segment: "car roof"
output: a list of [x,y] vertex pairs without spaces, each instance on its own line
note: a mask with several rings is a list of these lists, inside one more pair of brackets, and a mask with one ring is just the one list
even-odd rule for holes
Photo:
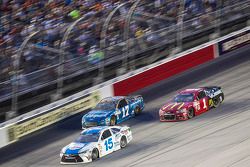
[[115,96],[111,97],[107,97],[101,100],[101,102],[108,102],[106,103],[111,102],[116,102],[124,98],[124,96]]
[[108,128],[108,126],[99,126],[95,127],[91,127],[86,129],[81,132],[81,134],[92,134],[99,133],[104,130]]
[[201,90],[204,90],[201,88],[192,88],[190,89],[185,89],[179,92],[179,94],[192,93],[196,93]]

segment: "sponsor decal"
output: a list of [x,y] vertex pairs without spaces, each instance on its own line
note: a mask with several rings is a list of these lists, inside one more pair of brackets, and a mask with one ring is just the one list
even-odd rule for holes
[[183,106],[185,103],[181,103],[181,104],[178,108],[179,111]]
[[172,106],[172,103],[169,103],[169,104],[163,107],[163,110],[167,109],[171,104]]
[[219,49],[219,54],[221,55],[236,49],[244,46],[245,45],[249,44],[250,42],[250,30],[249,29],[248,31],[241,33],[237,35],[224,40],[218,43]]
[[128,134],[128,130],[125,130],[121,131],[121,133],[127,135]]
[[120,145],[120,143],[121,142],[117,141],[115,142],[114,143],[114,147],[116,147]]
[[130,135],[127,136],[128,141],[131,141],[132,140],[132,136]]
[[29,119],[19,122],[8,127],[8,132],[9,142],[13,142],[24,136],[50,125],[72,115],[83,111],[94,107],[99,101],[101,97],[100,93],[99,92],[95,92],[93,93],[88,95],[83,98],[60,107],[38,116],[34,118]]
[[102,148],[101,144],[98,144],[99,152],[99,157],[102,157],[103,148]]
[[65,155],[65,159],[75,159],[75,156],[67,155]]
[[174,105],[169,109],[172,109],[179,103],[174,103]]
[[206,95],[210,97],[211,98],[212,98],[220,94],[221,93],[223,92],[220,90],[214,89],[210,89],[212,90],[207,90],[205,91]]
[[209,99],[209,105],[211,108],[214,104],[213,105],[213,100],[211,99]]
[[195,107],[197,113],[200,109],[200,102],[199,101],[195,101],[193,104],[194,108]]

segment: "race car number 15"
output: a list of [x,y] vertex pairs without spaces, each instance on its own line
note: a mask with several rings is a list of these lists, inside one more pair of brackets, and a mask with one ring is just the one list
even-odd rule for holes
[[113,145],[112,138],[109,138],[109,139],[105,141],[106,152],[107,150],[108,152],[108,150],[113,148]]

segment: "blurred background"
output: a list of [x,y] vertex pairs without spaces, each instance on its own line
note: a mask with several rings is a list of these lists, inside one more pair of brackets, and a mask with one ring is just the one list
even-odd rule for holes
[[148,65],[175,54],[243,28],[249,25],[250,5],[250,0],[0,0],[0,122],[30,111],[98,84],[144,66]]

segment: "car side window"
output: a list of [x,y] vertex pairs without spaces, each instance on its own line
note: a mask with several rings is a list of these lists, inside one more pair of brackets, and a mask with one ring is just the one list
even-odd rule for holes
[[104,140],[111,136],[112,136],[112,135],[109,129],[107,130],[105,130],[102,135],[101,139]]
[[203,98],[207,96],[206,95],[204,91],[202,91],[198,93],[198,100]]
[[118,108],[122,108],[126,106],[127,105],[127,101],[124,99],[120,100],[120,101],[118,105]]

